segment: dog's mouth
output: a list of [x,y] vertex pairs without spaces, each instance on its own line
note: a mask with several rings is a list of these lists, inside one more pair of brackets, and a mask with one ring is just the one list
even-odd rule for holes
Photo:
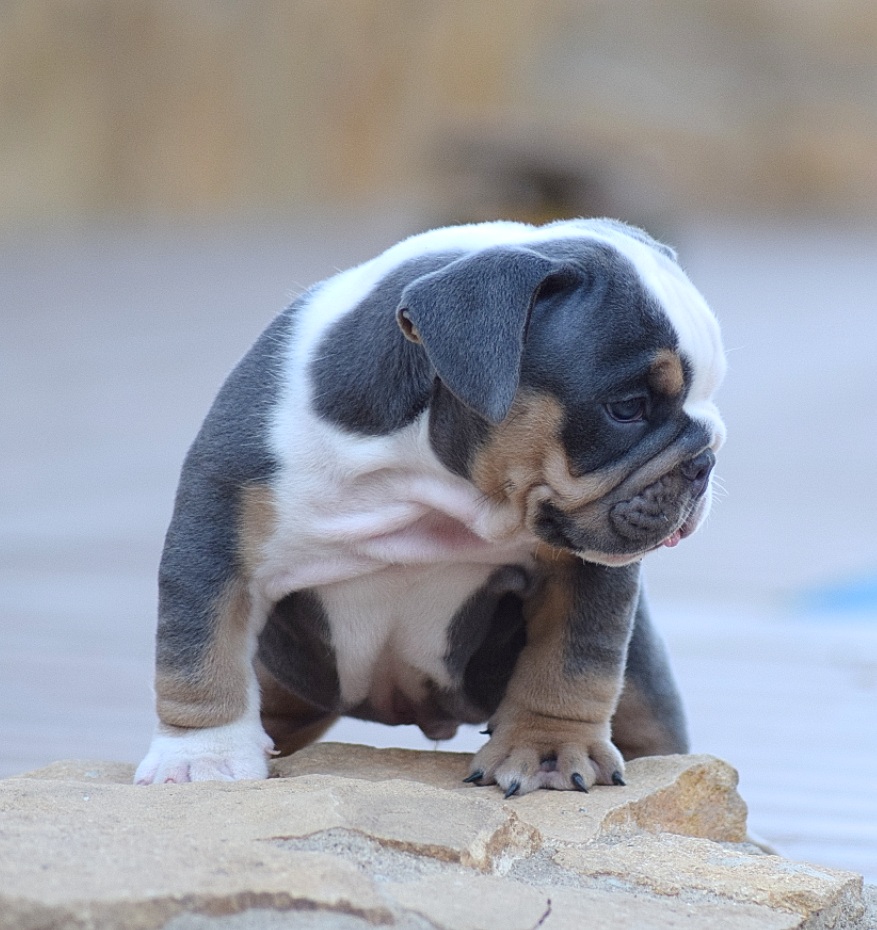
[[690,527],[686,523],[656,545],[641,551],[630,553],[606,553],[590,551],[577,551],[576,554],[587,561],[595,562],[613,567],[620,567],[640,560],[646,556],[665,547],[674,548],[685,538],[694,532],[695,526]]
[[686,531],[684,526],[678,529],[659,543],[649,548],[631,553],[609,553],[586,550],[586,551],[577,550],[575,554],[586,561],[593,562],[613,567],[621,567],[641,560],[646,556],[665,547],[674,548],[685,538],[693,532],[693,528]]
[[674,548],[684,539],[691,535],[696,529],[699,522],[695,514],[684,521],[682,525],[652,549],[647,551],[656,551],[664,547],[670,548]]
[[644,485],[642,469],[605,494],[582,505],[570,509],[563,499],[553,495],[533,502],[531,523],[534,533],[545,542],[574,553],[584,560],[610,566],[622,566],[633,563],[662,548],[674,548],[697,530],[710,508],[711,496],[710,474],[714,460],[712,452],[682,460]]
[[674,522],[675,528],[656,542],[644,540],[638,544],[631,538],[624,539],[627,545],[619,545],[623,540],[616,535],[610,545],[601,545],[601,537],[605,538],[603,533],[598,531],[590,540],[584,537],[569,517],[550,504],[543,504],[539,536],[554,545],[571,551],[584,560],[613,567],[623,566],[640,560],[646,556],[663,548],[674,548],[697,530],[705,514],[707,507],[705,500],[700,499],[684,511]]

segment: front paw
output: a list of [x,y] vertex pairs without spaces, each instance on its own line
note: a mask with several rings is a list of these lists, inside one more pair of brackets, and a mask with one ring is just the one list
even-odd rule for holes
[[141,785],[215,780],[226,781],[266,778],[268,773],[267,759],[273,750],[273,743],[258,723],[245,720],[226,725],[200,729],[185,729],[159,725],[148,753],[136,770],[134,782]]
[[609,724],[597,724],[541,715],[521,710],[508,711],[501,708],[490,727],[491,739],[473,758],[466,781],[483,785],[496,783],[504,792],[505,797],[525,794],[538,788],[587,791],[594,784],[623,785],[624,762],[621,755],[609,738]]

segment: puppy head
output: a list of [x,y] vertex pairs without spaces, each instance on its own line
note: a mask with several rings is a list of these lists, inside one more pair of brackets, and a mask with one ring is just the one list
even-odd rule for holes
[[525,527],[545,542],[607,565],[624,565],[665,544],[673,546],[696,529],[708,512],[715,455],[724,440],[724,427],[711,398],[724,373],[725,363],[717,324],[706,303],[679,268],[672,253],[638,231],[614,223],[558,223],[556,236],[521,247],[499,246],[463,258],[410,284],[403,294],[397,317],[408,338],[421,343],[436,371],[441,389],[434,397],[433,443],[439,455],[461,462],[462,443],[467,475],[487,496],[516,504]]

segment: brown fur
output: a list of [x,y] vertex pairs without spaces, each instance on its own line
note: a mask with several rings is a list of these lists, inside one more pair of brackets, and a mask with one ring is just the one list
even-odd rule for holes
[[[609,674],[570,675],[565,666],[568,619],[573,609],[573,579],[578,559],[570,554],[541,545],[535,555],[544,567],[542,587],[526,605],[527,641],[501,704],[491,720],[492,738],[476,755],[471,766],[477,777],[500,781],[514,791],[527,791],[541,784],[569,788],[575,776],[587,784],[612,784],[622,766],[621,757],[610,742],[610,722],[621,685],[621,672]],[[552,762],[554,770],[544,777],[539,774],[542,764]]]
[[582,476],[573,476],[561,439],[564,412],[559,402],[548,394],[518,395],[508,417],[494,429],[489,440],[478,450],[471,471],[473,483],[493,499],[507,499],[518,507],[523,522],[533,515],[538,504],[549,497],[570,507],[581,507],[600,498],[619,482],[621,476],[609,469]]
[[263,485],[256,485],[245,488],[242,492],[238,547],[243,563],[250,574],[260,564],[264,545],[273,533],[277,521],[275,501],[271,489]]
[[565,669],[566,641],[569,618],[573,610],[572,593],[573,576],[579,560],[571,554],[546,546],[539,546],[536,559],[544,566],[542,589],[526,603],[527,644],[521,655],[506,695],[517,705],[555,719],[605,723],[611,716],[621,682],[620,676],[593,674],[585,676],[569,676]]
[[679,354],[668,349],[662,349],[656,355],[649,370],[649,382],[654,389],[668,396],[678,396],[684,388],[684,372]]
[[193,678],[158,668],[156,677],[157,707],[160,718],[166,723],[181,727],[202,727],[222,725],[238,719],[248,708],[249,658],[251,654],[252,622],[252,604],[249,592],[248,576],[259,561],[263,545],[273,530],[275,519],[275,506],[270,490],[263,486],[253,486],[242,491],[238,538],[238,546],[244,571],[228,584],[215,605],[211,640],[205,651],[200,667]]
[[254,664],[261,691],[261,714],[263,727],[272,739],[279,754],[284,755],[294,752],[316,740],[337,720],[337,715],[330,715],[301,699],[286,688],[285,689],[257,658]]
[[248,701],[247,689],[250,676],[248,667],[251,603],[245,582],[239,577],[230,583],[216,604],[212,639],[206,650],[195,679],[158,668],[156,678],[157,708],[160,719],[165,723],[181,727],[202,727],[222,725],[240,718],[247,709]]

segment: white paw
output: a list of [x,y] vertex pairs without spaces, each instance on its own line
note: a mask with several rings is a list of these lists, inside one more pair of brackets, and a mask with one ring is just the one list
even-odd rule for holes
[[134,779],[136,784],[152,784],[215,780],[228,781],[266,778],[268,773],[267,759],[273,750],[273,743],[258,723],[246,719],[230,724],[211,728],[179,730],[159,724],[147,755],[137,768]]

